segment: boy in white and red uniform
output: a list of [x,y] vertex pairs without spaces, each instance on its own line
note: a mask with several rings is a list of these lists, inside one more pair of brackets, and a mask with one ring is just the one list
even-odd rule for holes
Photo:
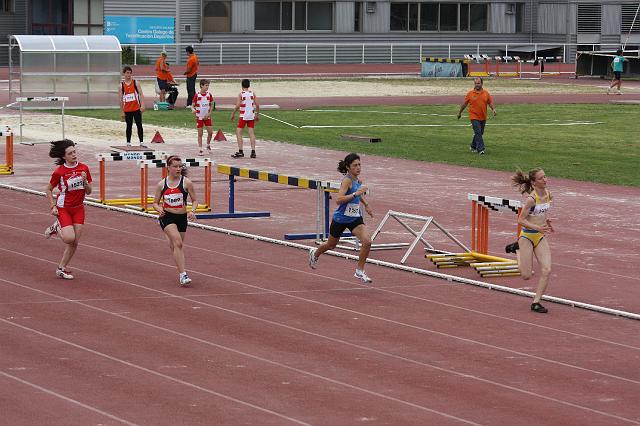
[[211,152],[211,140],[213,135],[211,114],[213,107],[213,96],[208,91],[210,82],[206,79],[200,79],[200,92],[195,94],[192,100],[191,111],[196,115],[196,119],[198,134],[198,138],[199,156],[203,155],[202,143],[203,131],[203,127],[206,127],[208,133],[207,138],[207,150]]
[[[86,195],[91,193],[92,187],[92,178],[88,167],[78,161],[75,145],[72,141],[65,139],[58,141],[52,142],[49,156],[56,159],[57,168],[53,172],[45,193],[50,203],[51,214],[58,218],[45,232],[45,237],[49,239],[52,235],[59,234],[66,246],[62,259],[55,274],[60,278],[69,279],[74,278],[66,268],[77,248],[85,220],[85,212],[83,203]],[[58,188],[59,193],[54,200],[53,188]]]
[[251,158],[256,158],[255,147],[255,137],[254,128],[255,124],[259,119],[259,105],[255,93],[250,90],[250,80],[244,79],[241,84],[243,89],[238,96],[235,108],[231,115],[231,121],[234,121],[236,112],[240,110],[240,117],[238,122],[236,131],[238,150],[231,158],[240,158],[244,157],[243,148],[243,129],[247,125],[251,146]]

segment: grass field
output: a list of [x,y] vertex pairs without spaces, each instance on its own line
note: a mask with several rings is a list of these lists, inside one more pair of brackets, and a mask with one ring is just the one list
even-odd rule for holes
[[[485,130],[486,156],[469,153],[472,131],[465,114],[461,120],[456,120],[458,105],[421,105],[420,106],[315,108],[311,110],[263,110],[263,116],[256,128],[257,138],[343,151],[347,151],[505,171],[513,171],[517,166],[525,170],[535,167],[543,167],[549,176],[619,185],[640,186],[640,123],[637,105],[498,105],[498,117],[489,119]],[[186,108],[172,111],[147,111],[144,115],[144,123],[179,128],[195,128],[193,115]],[[67,114],[97,118],[119,120],[119,110],[67,110]],[[235,132],[235,126],[229,119],[230,111],[213,111],[214,129],[221,128],[228,133]],[[342,140],[343,133],[383,138],[381,143],[368,143]]]

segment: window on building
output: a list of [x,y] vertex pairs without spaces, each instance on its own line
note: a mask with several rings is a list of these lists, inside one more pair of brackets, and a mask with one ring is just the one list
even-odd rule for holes
[[486,4],[452,3],[407,3],[391,2],[390,31],[487,31],[488,19],[488,9]]
[[469,17],[470,24],[469,25],[470,31],[486,31],[487,29],[488,18],[487,13],[487,4],[470,4],[470,8]]
[[333,2],[308,2],[302,1],[284,2],[269,2],[255,1],[255,21],[254,26],[256,30],[284,30],[311,31],[329,31],[333,29]]
[[523,3],[516,3],[516,14],[515,31],[516,33],[520,33],[524,32],[524,26],[525,8],[525,4]]
[[0,13],[12,13],[14,10],[14,0],[2,0],[0,4]]
[[69,35],[73,34],[72,0],[32,0],[31,5],[31,33],[37,35]]
[[602,8],[601,4],[578,4],[578,9],[577,32],[579,33],[583,33],[601,34],[601,28]]
[[420,3],[420,31],[437,31],[438,29],[439,4],[435,3]]
[[458,31],[458,3],[440,3],[440,8],[439,31]]
[[103,34],[103,25],[104,21],[103,10],[103,0],[73,0],[73,33],[76,35],[99,35]]
[[202,7],[202,28],[204,33],[212,33],[231,32],[231,1],[225,1],[203,0]]
[[364,2],[358,1],[354,3],[354,32],[362,32],[362,11],[363,10],[362,3]]
[[621,4],[621,32],[628,34],[629,32],[634,33],[640,33],[640,13],[636,16],[640,4],[637,3],[633,4]]

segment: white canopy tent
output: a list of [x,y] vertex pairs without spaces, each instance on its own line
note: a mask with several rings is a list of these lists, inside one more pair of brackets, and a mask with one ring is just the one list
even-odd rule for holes
[[118,39],[113,36],[57,36],[35,35],[11,35],[9,46],[9,84],[10,98],[13,102],[17,97],[34,96],[65,96],[70,98],[68,106],[87,107],[113,107],[118,105],[118,87],[121,77],[121,47]]

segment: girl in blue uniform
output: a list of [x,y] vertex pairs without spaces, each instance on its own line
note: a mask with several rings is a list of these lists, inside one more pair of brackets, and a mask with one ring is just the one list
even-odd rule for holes
[[311,249],[309,253],[309,265],[312,269],[316,268],[319,256],[328,250],[334,249],[338,243],[343,232],[348,228],[360,241],[361,246],[358,263],[354,276],[366,283],[373,282],[363,270],[371,247],[371,236],[363,220],[360,204],[364,205],[365,211],[373,218],[373,213],[368,203],[364,198],[367,188],[359,177],[361,170],[361,163],[360,158],[356,153],[351,153],[338,163],[338,171],[345,174],[336,199],[338,206],[334,213],[330,227],[328,240],[316,249]]
[[551,194],[547,189],[547,179],[543,169],[532,169],[526,175],[520,170],[512,177],[512,181],[524,196],[523,205],[521,212],[518,218],[518,222],[522,227],[518,241],[519,251],[518,255],[520,272],[523,279],[529,280],[532,275],[533,256],[535,255],[541,268],[541,274],[531,308],[533,312],[544,313],[549,312],[540,302],[541,298],[546,290],[551,269],[551,255],[550,248],[545,235],[554,231],[548,213],[551,206],[552,198]]

